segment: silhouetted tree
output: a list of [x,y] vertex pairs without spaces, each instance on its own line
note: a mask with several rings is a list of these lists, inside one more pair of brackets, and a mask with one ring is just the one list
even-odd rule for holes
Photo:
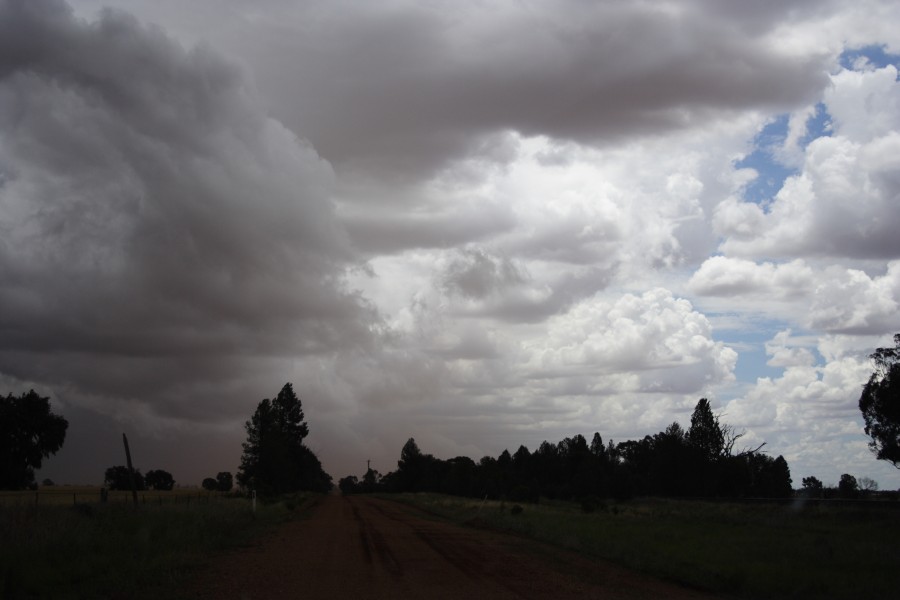
[[820,480],[813,476],[812,476],[802,478],[802,486],[804,494],[808,497],[813,498],[818,498],[823,496],[823,484]]
[[702,458],[708,461],[713,461],[724,455],[725,445],[725,435],[717,417],[713,414],[709,401],[705,398],[701,398],[697,404],[691,417],[691,426],[687,433],[687,439],[691,446],[698,450]]
[[864,496],[868,496],[873,493],[878,491],[879,487],[878,482],[868,477],[861,477],[857,480],[860,493]]
[[216,479],[209,477],[203,479],[202,484],[202,489],[209,491],[216,491],[218,488],[218,483]]
[[33,389],[17,397],[10,394],[6,398],[0,397],[0,489],[21,489],[34,485],[34,470],[40,468],[43,460],[60,450],[64,442],[68,423],[66,419],[51,412],[48,397],[39,396]]
[[221,492],[230,492],[233,487],[233,475],[229,472],[219,472],[216,477],[217,485],[217,490]]
[[870,357],[875,362],[875,369],[864,387],[859,400],[859,406],[865,422],[865,432],[871,439],[869,446],[878,459],[887,461],[900,469],[900,334],[896,334],[894,338],[895,348],[878,348]]
[[[512,455],[506,448],[495,458],[486,455],[477,463],[464,456],[443,461],[421,451],[414,438],[409,438],[402,448],[397,470],[382,476],[378,488],[389,492],[428,491],[470,496],[501,498],[516,502],[537,502],[540,498],[582,500],[584,510],[595,508],[602,497],[626,499],[636,495],[686,496],[692,495],[789,497],[792,493],[790,471],[783,457],[772,458],[759,453],[759,449],[732,454],[734,443],[741,436],[713,415],[707,399],[700,399],[692,419],[693,437],[676,422],[655,435],[616,444],[610,439],[605,446],[599,433],[594,434],[590,443],[580,434],[554,444],[545,440],[533,453],[523,444]],[[346,494],[361,491],[364,487],[354,475],[341,480],[341,488]]]
[[[106,468],[104,479],[104,483],[107,488],[111,490],[131,490],[131,481],[128,467],[123,465]],[[145,480],[139,469],[134,469],[134,476],[135,486],[137,490],[142,490],[146,489]]]
[[401,450],[401,454],[397,470],[398,480],[397,482],[400,487],[400,491],[424,491],[423,487],[426,477],[427,460],[420,450],[414,438],[409,438]]
[[151,489],[167,491],[174,489],[175,481],[172,475],[168,472],[164,470],[149,470],[144,477],[145,486]]
[[855,477],[849,474],[842,474],[838,486],[838,492],[842,498],[856,498],[858,495],[858,483]]
[[242,486],[254,489],[263,494],[276,494],[304,490],[326,492],[332,487],[331,478],[322,468],[318,458],[302,443],[308,432],[300,400],[293,391],[291,384],[287,382],[274,400],[265,399],[260,402],[250,420],[246,422],[247,440],[243,445],[243,453],[237,479]]
[[351,475],[340,479],[338,483],[338,487],[343,494],[360,493],[358,477]]

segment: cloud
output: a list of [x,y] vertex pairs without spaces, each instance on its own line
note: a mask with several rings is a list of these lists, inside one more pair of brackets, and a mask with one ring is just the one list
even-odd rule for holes
[[531,371],[540,377],[551,378],[591,374],[598,383],[614,379],[623,381],[625,387],[616,391],[696,393],[711,385],[729,380],[737,357],[736,353],[719,342],[712,341],[710,324],[703,315],[694,311],[687,300],[674,298],[668,290],[655,289],[638,296],[628,294],[612,302],[584,301],[567,313],[551,320],[546,336],[524,343]]
[[897,311],[900,304],[900,261],[891,261],[886,268],[884,274],[871,276],[864,271],[835,264],[814,269],[802,259],[780,264],[755,262],[743,259],[716,256],[706,260],[687,282],[688,289],[701,296],[727,299],[731,306],[741,306],[747,309],[765,303],[768,311],[816,331],[865,335],[890,333],[898,327]]
[[[232,416],[235,404],[246,406],[249,380],[271,376],[279,369],[256,364],[263,357],[295,357],[368,342],[376,315],[364,300],[346,289],[342,274],[356,260],[329,197],[335,175],[312,147],[270,117],[241,71],[206,46],[186,50],[161,33],[122,13],[107,11],[95,22],[79,21],[62,2],[5,2],[0,7],[0,280],[0,363],[5,374],[20,380],[37,379],[87,403],[136,403],[161,419],[173,417],[199,421]],[[215,410],[210,396],[220,396]]]
[[832,77],[832,86],[824,95],[824,105],[833,118],[833,136],[816,138],[807,146],[801,174],[789,178],[767,207],[728,198],[716,209],[713,222],[716,229],[725,239],[720,250],[727,255],[746,257],[845,257],[859,259],[894,259],[900,257],[900,242],[895,234],[900,224],[900,217],[894,208],[900,198],[900,113],[900,87],[895,66],[889,65],[884,68],[862,72],[843,70]]
[[[827,482],[836,482],[841,472],[858,472],[862,465],[867,465],[868,472],[890,477],[888,467],[876,463],[867,450],[857,403],[863,385],[871,373],[872,365],[865,352],[855,348],[859,343],[858,339],[839,336],[820,337],[817,341],[817,348],[826,361],[821,365],[809,360],[813,355],[806,348],[797,346],[790,336],[790,331],[781,331],[766,346],[771,365],[785,367],[782,376],[759,378],[750,390],[725,404],[722,419],[739,430],[745,429],[747,434],[742,441],[750,446],[767,441],[766,449],[772,453],[784,454],[790,464],[796,485],[801,476],[815,475]],[[869,338],[863,343],[869,346],[880,345],[877,339]]]
[[782,299],[808,295],[814,284],[814,275],[812,270],[803,260],[799,259],[783,264],[764,263],[758,264],[751,261],[721,256],[716,256],[706,260],[691,277],[687,285],[694,292],[702,295],[731,297],[736,296],[768,297]]
[[[486,135],[505,130],[594,144],[608,144],[630,134],[655,135],[731,117],[738,110],[806,105],[825,84],[830,49],[808,45],[800,51],[778,41],[785,35],[776,25],[787,16],[800,25],[796,7],[781,5],[755,11],[752,18],[699,1],[657,6],[638,4],[587,4],[572,1],[554,5],[495,3],[488,7],[460,7],[458,3],[440,2],[423,6],[405,1],[370,8],[314,2],[299,4],[267,2],[264,9],[233,7],[232,20],[242,25],[239,35],[227,26],[216,38],[250,63],[278,118],[305,136],[344,173],[356,170],[375,172],[401,171],[419,173],[440,169],[447,160],[470,153]],[[816,14],[805,2],[796,4],[814,18]]]

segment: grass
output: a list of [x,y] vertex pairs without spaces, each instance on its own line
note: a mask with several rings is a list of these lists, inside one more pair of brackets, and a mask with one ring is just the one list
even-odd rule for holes
[[246,544],[273,526],[292,517],[296,508],[312,497],[302,494],[271,504],[258,504],[255,514],[247,498],[221,497],[212,502],[147,503],[136,510],[126,502],[117,502],[70,505],[0,505],[0,597],[5,599],[26,598],[102,598],[135,599],[177,596],[182,583],[213,555],[225,549]]
[[603,558],[652,575],[715,592],[747,598],[872,598],[895,597],[900,587],[900,545],[900,510],[861,506],[809,506],[774,504],[747,504],[651,499],[602,506],[594,513],[584,513],[577,504],[557,502],[523,506],[521,514],[512,515],[512,504],[424,494],[406,494],[387,497],[407,502],[453,521],[511,532],[596,557]]
[[[41,486],[38,490],[0,491],[0,507],[21,506],[37,506],[66,505],[71,506],[75,504],[95,503],[100,501],[100,486],[65,486]],[[146,490],[138,492],[138,499],[140,504],[156,504],[202,502],[208,502],[222,496],[220,492],[210,492],[194,488],[176,488],[169,491]],[[108,502],[112,504],[128,504],[133,502],[131,490],[109,490],[108,495]]]

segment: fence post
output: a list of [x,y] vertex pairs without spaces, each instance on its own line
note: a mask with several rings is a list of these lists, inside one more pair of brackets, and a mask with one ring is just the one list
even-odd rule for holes
[[35,494],[35,506],[38,506],[39,502],[38,499],[38,495],[39,493],[36,489]]

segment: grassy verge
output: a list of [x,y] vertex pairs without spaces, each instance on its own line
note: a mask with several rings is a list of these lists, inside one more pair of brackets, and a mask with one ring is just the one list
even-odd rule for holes
[[296,510],[308,497],[300,496],[269,504],[259,504],[255,513],[251,510],[250,501],[243,498],[222,498],[208,503],[145,505],[136,510],[127,504],[82,504],[75,506],[26,506],[0,507],[0,597],[5,599],[24,598],[143,598],[170,597],[178,591],[179,585],[216,552],[245,544],[274,525],[292,517]]
[[525,504],[521,513],[512,514],[512,505],[420,493],[387,497],[400,500],[455,521],[512,532],[592,556],[604,558],[656,576],[721,593],[752,598],[875,598],[894,597],[900,587],[900,546],[900,511],[846,506],[803,507],[786,505],[755,505],[652,499],[602,506],[594,513],[583,513],[577,505],[566,503]]

